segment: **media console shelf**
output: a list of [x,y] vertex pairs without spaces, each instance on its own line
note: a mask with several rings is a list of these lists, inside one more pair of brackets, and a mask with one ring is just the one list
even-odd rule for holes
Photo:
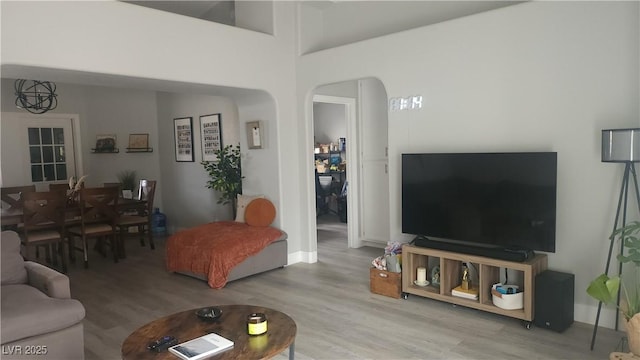
[[[534,318],[534,302],[535,278],[537,274],[547,269],[547,254],[536,254],[533,258],[523,262],[515,262],[421,247],[405,244],[402,249],[403,258],[402,275],[402,284],[403,298],[407,298],[408,294],[412,294],[511,317],[525,321],[525,326],[529,329]],[[492,301],[491,288],[493,284],[500,282],[500,272],[501,268],[513,270],[522,272],[524,284],[522,284],[524,308],[515,310],[508,310],[495,306]],[[471,300],[451,295],[451,290],[461,284],[462,268],[462,263],[472,263],[478,272],[478,300]],[[414,284],[417,276],[417,267],[427,267],[427,274],[431,274],[432,269],[438,265],[440,269],[440,280],[439,285],[418,286]],[[429,275],[426,280],[431,281]]]

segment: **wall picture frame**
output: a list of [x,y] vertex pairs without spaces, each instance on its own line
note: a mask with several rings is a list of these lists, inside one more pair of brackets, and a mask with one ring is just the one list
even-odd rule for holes
[[132,152],[144,152],[152,150],[149,146],[149,134],[129,134],[129,141],[127,151]]
[[174,118],[174,129],[175,151],[176,162],[194,162],[193,145],[193,140],[192,117]]
[[200,133],[202,153],[202,161],[216,161],[217,157],[215,151],[221,150],[223,145],[222,140],[221,113],[200,116]]
[[94,151],[98,153],[110,153],[117,152],[116,141],[116,134],[100,134],[96,136],[96,143]]
[[246,123],[247,139],[249,149],[262,149],[264,146],[263,127],[261,121],[252,121]]

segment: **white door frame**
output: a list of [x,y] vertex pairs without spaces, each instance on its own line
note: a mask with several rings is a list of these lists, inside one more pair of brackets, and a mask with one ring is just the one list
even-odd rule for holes
[[[314,95],[312,100],[313,104],[317,102],[344,105],[347,125],[347,131],[346,135],[347,141],[346,152],[347,156],[346,173],[346,181],[348,182],[347,201],[347,220],[348,248],[354,248],[362,247],[362,243],[359,234],[360,225],[359,216],[360,201],[358,181],[359,177],[359,162],[358,153],[359,145],[357,129],[356,104],[356,99],[352,98],[320,95]],[[317,221],[314,220],[311,233],[311,238],[315,244],[317,253]],[[312,115],[307,137],[313,145],[314,125],[313,127],[314,118]],[[316,211],[315,206],[315,201],[309,201],[308,211],[315,216]],[[307,152],[307,159],[314,159],[313,146],[309,146]],[[313,189],[315,194],[315,179],[311,178],[311,182],[308,188]],[[311,170],[309,174],[314,173]]]
[[[84,174],[82,151],[82,147],[79,114],[46,113],[46,117],[50,118],[66,120],[71,120],[72,128],[72,133],[74,153],[74,165],[76,174],[67,174],[69,177],[72,176],[78,177],[78,174]],[[7,118],[24,118],[32,120],[41,120],[42,116],[31,114],[15,112],[2,112],[3,117],[7,115]],[[2,175],[2,171],[0,167],[0,178]]]

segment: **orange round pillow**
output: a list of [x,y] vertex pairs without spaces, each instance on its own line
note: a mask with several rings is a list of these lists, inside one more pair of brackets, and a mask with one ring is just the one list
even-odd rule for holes
[[256,198],[250,202],[247,206],[245,210],[245,221],[248,225],[253,226],[269,226],[274,221],[276,213],[276,209],[272,202],[267,199],[263,198]]

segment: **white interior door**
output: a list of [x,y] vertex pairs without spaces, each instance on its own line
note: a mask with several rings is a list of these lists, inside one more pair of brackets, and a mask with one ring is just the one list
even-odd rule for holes
[[58,182],[66,182],[70,176],[76,176],[76,162],[74,136],[74,118],[70,116],[59,115],[55,114],[35,115],[20,113],[3,113],[0,119],[1,161],[1,176],[2,186],[16,186],[34,184],[40,190],[46,190],[49,183]]
[[362,240],[386,244],[389,240],[390,234],[389,207],[388,143],[388,124],[387,97],[385,89],[381,82],[375,79],[366,79],[358,81],[361,101],[360,106],[361,115],[360,119],[362,155],[361,159],[362,173],[361,184],[362,194],[361,198],[362,224]]

